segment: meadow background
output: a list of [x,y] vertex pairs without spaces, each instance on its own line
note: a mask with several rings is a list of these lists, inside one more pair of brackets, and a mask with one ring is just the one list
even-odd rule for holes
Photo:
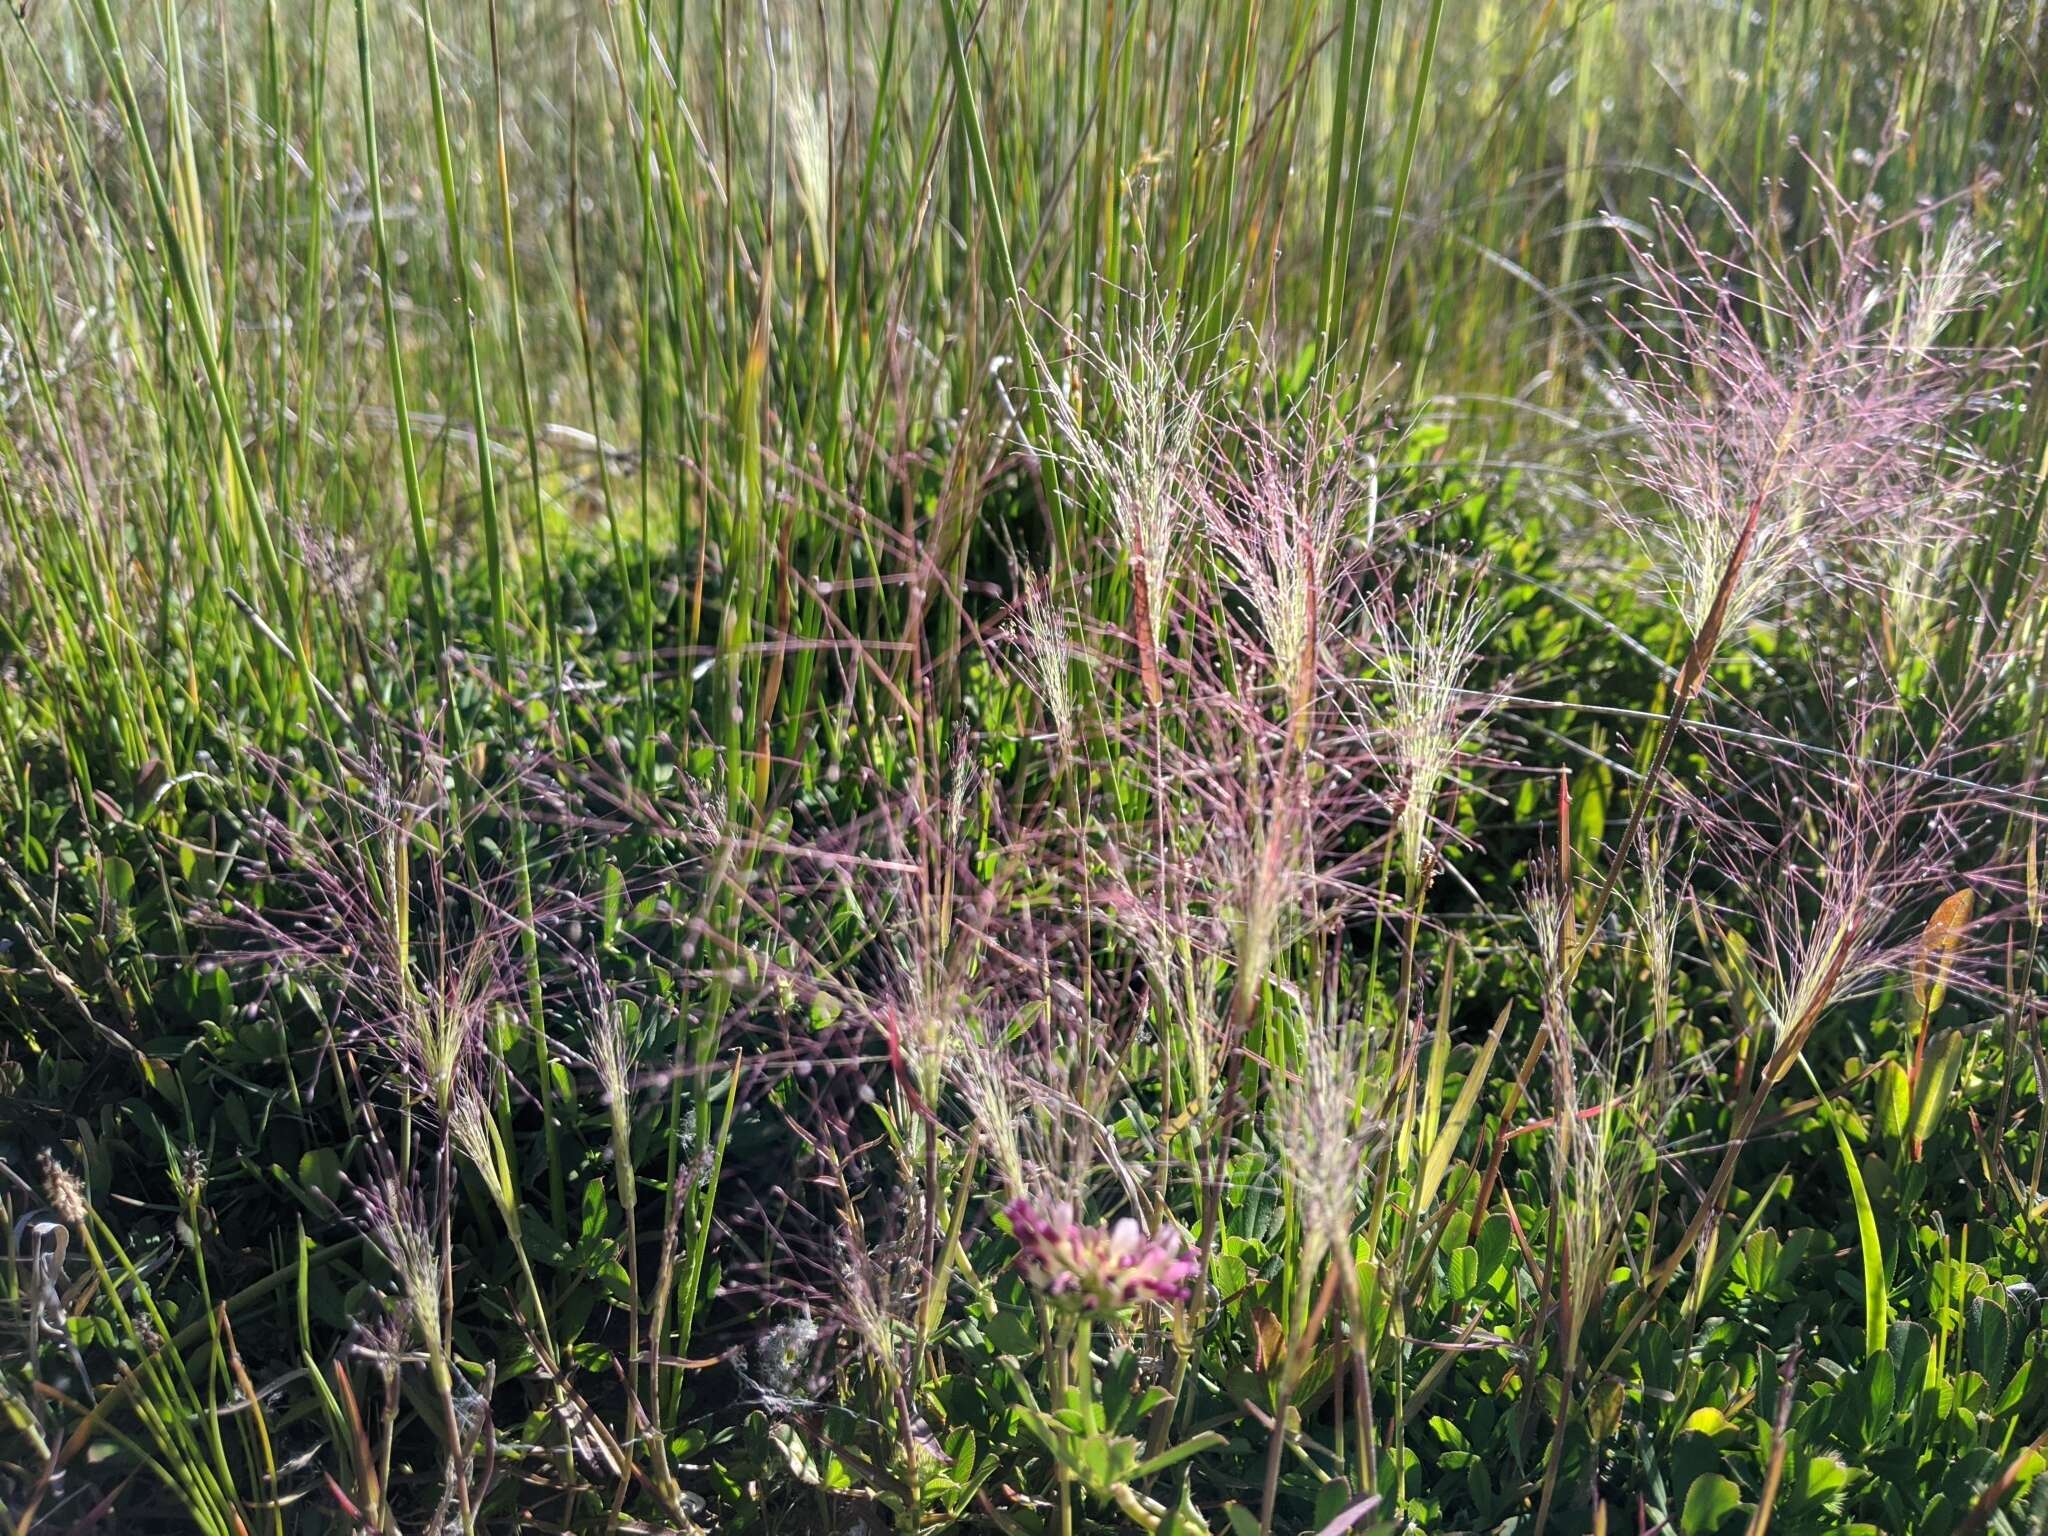
[[1098,0],[29,0],[0,32],[0,1507],[27,1530],[384,1531],[2038,1533],[2048,1529],[2043,882],[2048,225],[2041,0]]

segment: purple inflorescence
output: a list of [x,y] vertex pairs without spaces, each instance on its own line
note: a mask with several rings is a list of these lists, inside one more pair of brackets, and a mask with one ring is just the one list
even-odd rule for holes
[[1164,1226],[1148,1234],[1128,1216],[1106,1228],[1081,1223],[1068,1203],[1057,1202],[1042,1208],[1020,1198],[1006,1212],[1021,1249],[1019,1263],[1029,1282],[1060,1303],[1088,1312],[1119,1312],[1145,1299],[1171,1305],[1186,1300],[1199,1267],[1177,1233]]

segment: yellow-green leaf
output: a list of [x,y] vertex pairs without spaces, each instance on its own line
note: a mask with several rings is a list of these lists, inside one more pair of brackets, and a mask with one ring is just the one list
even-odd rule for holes
[[1443,1123],[1438,1127],[1426,1154],[1418,1191],[1417,1211],[1428,1209],[1445,1174],[1462,1133],[1473,1112],[1509,1015],[1509,1008],[1504,1006],[1492,1031],[1462,1083],[1459,1093]]
[[1888,1290],[1885,1278],[1882,1249],[1873,1210],[1862,1174],[1842,1126],[1840,1114],[1831,1108],[1828,1118],[1851,1191],[1858,1228],[1865,1310],[1865,1359],[1870,1359],[1883,1351],[1888,1331]]
[[1955,1087],[1968,1044],[1960,1031],[1948,1030],[1940,1033],[1929,1042],[1910,1113],[1909,1130],[1913,1157],[1917,1160],[1926,1139],[1932,1134]]
[[1879,1067],[1877,1082],[1877,1116],[1879,1132],[1887,1141],[1896,1142],[1904,1136],[1908,1125],[1912,1096],[1910,1076],[1904,1066],[1896,1061],[1888,1060]]
[[1680,1529],[1684,1536],[1711,1536],[1728,1517],[1741,1506],[1740,1487],[1728,1478],[1716,1473],[1706,1473],[1696,1478],[1688,1489],[1680,1521]]

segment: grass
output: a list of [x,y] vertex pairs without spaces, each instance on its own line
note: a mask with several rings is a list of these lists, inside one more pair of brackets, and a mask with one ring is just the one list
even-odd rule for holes
[[2035,0],[1717,8],[1638,1],[779,5],[72,0],[7,20],[0,61],[0,1207],[0,1501],[11,1529],[747,1531],[2009,1533],[2048,1529],[2048,1389],[2038,1376],[2048,1137],[2041,939],[2048,417],[2036,384],[2048,284]]

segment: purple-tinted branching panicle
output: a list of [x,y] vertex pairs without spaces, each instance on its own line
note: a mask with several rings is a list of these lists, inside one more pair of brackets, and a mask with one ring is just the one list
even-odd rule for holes
[[1931,242],[1918,268],[1900,283],[1904,298],[1894,322],[1895,344],[1899,352],[1899,366],[1920,368],[1933,356],[1949,321],[1996,293],[1998,285],[1988,266],[1999,242],[1974,228],[1967,217],[1958,217],[1949,227],[1936,250]]
[[1021,1199],[1012,1203],[1006,1213],[1020,1248],[1018,1263],[1027,1280],[1056,1304],[1084,1312],[1116,1315],[1144,1301],[1173,1306],[1188,1299],[1200,1267],[1175,1230],[1164,1226],[1147,1233],[1133,1217],[1120,1218],[1107,1228],[1083,1222],[1071,1204],[1058,1202],[1042,1207]]
[[457,970],[423,986],[404,974],[389,999],[389,1041],[415,1092],[440,1114],[447,1115],[458,1093],[461,1079],[488,1050],[488,1024],[493,1007],[502,999],[503,956],[472,945],[463,954]]
[[[390,1063],[406,1089],[438,1117],[449,1114],[463,1075],[480,1069],[488,1052],[489,1025],[497,1008],[516,1001],[513,960],[521,929],[512,913],[480,891],[458,890],[442,860],[420,858],[421,849],[460,843],[460,829],[446,825],[449,765],[422,743],[422,760],[409,778],[402,778],[380,759],[357,759],[348,765],[359,782],[347,796],[332,796],[316,816],[265,819],[261,826],[270,863],[295,899],[269,907],[245,906],[231,920],[255,938],[247,953],[279,968],[310,967],[326,976],[342,1002],[343,1030]],[[306,830],[333,820],[353,829],[352,837]],[[459,922],[446,920],[458,906],[464,914]]]
[[1549,1062],[1550,1112],[1541,1124],[1550,1158],[1545,1273],[1555,1297],[1561,1406],[1538,1507],[1539,1525],[1545,1518],[1554,1490],[1584,1327],[1602,1305],[1636,1204],[1636,1189],[1643,1177],[1640,1160],[1624,1142],[1635,1105],[1621,1090],[1615,1071],[1586,1046],[1574,1016],[1574,973],[1570,965],[1572,898],[1560,860],[1554,854],[1539,859],[1522,898],[1535,954]]
[[1667,829],[1650,837],[1641,866],[1638,893],[1631,902],[1635,919],[1635,946],[1649,986],[1649,1012],[1643,1022],[1643,1034],[1654,1042],[1650,1087],[1661,1095],[1667,1086],[1662,1068],[1668,1057],[1668,1032],[1672,1017],[1674,963],[1680,915],[1690,900],[1688,871],[1674,891],[1669,872],[1674,841]]
[[980,885],[959,852],[981,836],[966,830],[981,803],[979,778],[970,760],[962,756],[951,775],[883,805],[867,823],[813,846],[791,847],[780,904],[786,912],[804,911],[811,901],[861,912],[866,940],[859,968],[850,970],[812,949],[812,935],[797,927],[785,932],[786,960],[776,961],[761,950],[749,962],[769,973],[768,985],[788,1003],[825,1001],[861,1029],[861,1051],[887,1063],[894,1078],[909,1094],[920,1120],[935,1108],[947,1084],[953,1057],[975,1028],[977,1006],[989,984],[980,973],[990,959],[991,927],[1001,907],[996,892]]
[[452,1098],[445,1112],[447,1130],[451,1141],[483,1183],[497,1209],[509,1217],[516,1213],[516,1202],[508,1177],[498,1131],[482,1089],[467,1073],[457,1078]]
[[1323,627],[1342,620],[1336,610],[1350,583],[1342,553],[1345,536],[1370,521],[1375,495],[1371,473],[1358,474],[1347,456],[1319,443],[1291,444],[1269,429],[1250,428],[1241,433],[1242,467],[1227,465],[1197,497],[1203,525],[1212,544],[1226,557],[1233,581],[1248,599],[1263,635],[1271,678],[1291,711],[1304,717],[1325,646]]
[[889,1254],[875,1253],[856,1229],[845,1233],[838,1276],[840,1316],[876,1364],[892,1375],[901,1370],[900,1351],[909,1331],[906,1320],[912,1309],[910,1289],[896,1271],[900,1267]]
[[1225,965],[1227,938],[1205,914],[1188,913],[1141,895],[1120,879],[1099,895],[1112,922],[1135,949],[1149,988],[1149,1000],[1158,1028],[1177,1048],[1188,1069],[1187,1093],[1198,1106],[1208,1104],[1213,1086],[1217,1055],[1224,1045],[1224,1021],[1217,1003],[1216,989]]
[[[1249,702],[1216,700],[1217,709],[1189,713],[1188,750],[1167,749],[1165,783],[1174,806],[1175,825],[1165,847],[1171,870],[1161,872],[1182,895],[1181,910],[1210,924],[1220,950],[1233,956],[1239,993],[1261,986],[1273,956],[1299,921],[1311,915],[1313,898],[1320,881],[1316,849],[1327,828],[1320,823],[1308,776],[1271,737],[1274,731]],[[1251,737],[1230,756],[1233,720]],[[1231,1020],[1226,1033],[1235,1034],[1240,1021]]]
[[600,987],[587,1015],[586,1040],[589,1063],[605,1106],[616,1164],[622,1157],[630,1169],[631,1123],[635,1078],[648,1035],[636,1020],[629,1022],[626,1003]]
[[967,1035],[972,1004],[959,982],[965,967],[961,956],[921,944],[913,920],[899,921],[896,934],[896,974],[887,992],[877,995],[870,1003],[889,1050],[927,1106],[932,1103],[942,1088],[951,1060]]
[[1563,1202],[1570,1159],[1579,1154],[1570,1143],[1580,1135],[1582,1044],[1572,1013],[1572,977],[1567,962],[1570,944],[1571,897],[1555,854],[1540,856],[1520,898],[1530,935],[1542,1004],[1542,1032],[1551,1069],[1552,1196]]
[[1800,795],[1786,807],[1782,829],[1775,834],[1746,824],[1722,823],[1717,834],[1721,870],[1757,920],[1757,935],[1751,959],[1756,998],[1774,1036],[1770,1080],[1782,1075],[1829,1010],[1874,991],[1911,961],[1923,907],[1959,882],[1954,863],[1963,839],[1950,808],[1927,805],[1927,782],[1913,773],[1860,761],[1827,772],[1808,774]]
[[1901,540],[1914,547],[1939,540],[1951,512],[1938,450],[1965,407],[1957,366],[1935,347],[1951,316],[1974,297],[1984,248],[1965,234],[1953,236],[1922,275],[1895,283],[1877,262],[1873,222],[1828,185],[1837,213],[1821,283],[1804,281],[1717,195],[1717,207],[1739,242],[1737,258],[1712,255],[1672,209],[1658,209],[1659,253],[1645,243],[1632,248],[1637,271],[1631,335],[1645,360],[1642,379],[1615,379],[1612,388],[1639,440],[1628,475],[1651,499],[1648,511],[1623,511],[1621,519],[1645,549],[1668,599],[1705,655],[1771,611],[1815,589],[1869,589],[1883,580],[1872,556]]
[[1028,1132],[1026,1118],[1018,1112],[1022,1076],[1008,1055],[978,1034],[956,1055],[952,1070],[953,1081],[974,1122],[988,1158],[1006,1191],[1014,1198],[1023,1198],[1034,1182],[1027,1163],[1026,1140]]
[[1004,1190],[1012,1199],[1077,1198],[1086,1182],[1086,1170],[1075,1169],[1076,1157],[1095,1140],[1083,1110],[1049,1077],[1059,1066],[1024,1038],[996,1040],[984,1021],[976,1019],[951,1059],[951,1079]]
[[1929,667],[1953,619],[1976,611],[1967,584],[1968,554],[1994,504],[1977,483],[1986,471],[1959,444],[1943,459],[1944,473],[1931,483],[1923,502],[1874,539],[1871,553],[1885,662],[1895,683],[1909,682],[1907,667]]
[[[1275,961],[1295,941],[1370,899],[1363,842],[1351,835],[1383,806],[1370,735],[1337,715],[1302,740],[1289,720],[1275,720],[1261,701],[1198,675],[1173,705],[1157,760],[1161,825],[1152,837],[1109,837],[1104,846],[1113,873],[1104,893],[1112,920],[1138,944],[1161,1017],[1188,1041],[1193,1097],[1206,1100]],[[1227,1006],[1214,990],[1228,976],[1232,990]]]
[[822,265],[831,262],[834,248],[830,225],[833,202],[833,126],[828,116],[826,100],[814,93],[812,82],[818,67],[807,62],[805,68],[786,71],[796,79],[785,79],[785,70],[775,70],[771,75],[784,132],[791,189],[810,238],[814,259]]
[[1543,1023],[1553,1038],[1554,1048],[1569,1053],[1570,1045],[1569,989],[1571,982],[1565,963],[1571,915],[1571,897],[1562,880],[1555,854],[1540,855],[1535,868],[1521,894],[1523,914],[1529,930],[1542,1002]]
[[1574,974],[1568,962],[1571,945],[1572,898],[1556,855],[1541,856],[1522,896],[1542,999],[1543,1025],[1549,1058],[1550,1112],[1545,1127],[1551,1159],[1551,1270],[1561,1303],[1560,1324],[1567,1361],[1575,1355],[1580,1329],[1599,1303],[1625,1232],[1641,1173],[1622,1144],[1641,1109],[1636,1092],[1625,1090],[1614,1062],[1622,1040],[1611,1032],[1606,1052],[1590,1048],[1575,1016]]

